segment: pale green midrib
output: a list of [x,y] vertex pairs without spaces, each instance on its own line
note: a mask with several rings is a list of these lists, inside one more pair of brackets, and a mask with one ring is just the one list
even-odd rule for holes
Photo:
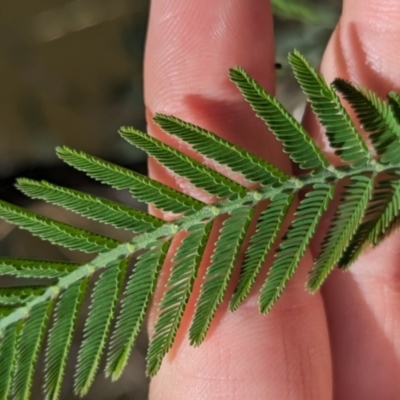
[[284,182],[277,187],[273,185],[266,186],[258,190],[249,191],[244,197],[235,199],[225,199],[219,202],[205,207],[194,214],[182,218],[178,221],[166,224],[149,233],[140,234],[127,243],[122,244],[111,250],[97,255],[93,260],[81,266],[69,274],[60,278],[57,284],[50,287],[41,295],[30,301],[0,320],[0,339],[4,334],[5,329],[9,326],[28,317],[31,310],[38,304],[56,298],[60,292],[76,282],[92,275],[96,270],[109,267],[115,260],[124,258],[163,238],[168,239],[175,235],[178,231],[183,231],[203,221],[210,221],[239,207],[243,207],[245,203],[249,203],[248,208],[262,201],[269,199],[278,194],[287,191],[297,192],[312,185],[320,183],[333,183],[344,178],[365,173],[379,173],[387,170],[400,169],[400,165],[386,165],[373,161],[357,168],[346,166],[323,170],[317,174],[305,174],[301,176],[292,178]]

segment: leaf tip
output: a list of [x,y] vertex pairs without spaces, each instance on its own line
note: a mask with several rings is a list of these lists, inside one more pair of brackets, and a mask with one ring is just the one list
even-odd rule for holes
[[240,303],[237,299],[233,298],[230,302],[228,308],[230,312],[232,312],[236,311],[240,304]]
[[320,289],[322,285],[325,280],[326,279],[319,274],[313,274],[312,271],[311,271],[307,280],[306,285],[306,289],[310,294],[314,294],[315,293]]
[[158,357],[154,357],[152,358],[148,358],[147,362],[146,375],[151,378],[155,376],[159,370],[161,366],[162,360]]
[[247,75],[245,71],[242,67],[238,66],[234,66],[234,67],[229,69],[229,76],[232,82],[237,83],[237,81]]

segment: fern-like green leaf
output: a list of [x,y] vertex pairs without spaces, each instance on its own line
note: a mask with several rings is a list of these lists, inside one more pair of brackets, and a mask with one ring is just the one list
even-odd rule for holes
[[259,301],[260,307],[260,311],[264,313],[268,312],[279,298],[285,288],[288,281],[293,275],[297,268],[301,260],[314,233],[324,211],[326,211],[328,205],[333,196],[334,188],[333,186],[319,184],[314,186],[312,191],[307,193],[305,197],[300,203],[297,209],[294,220],[288,230],[277,252],[276,257],[268,274],[268,278],[262,288]]
[[[106,375],[115,380],[122,374],[144,319],[155,289],[172,241],[178,233],[183,240],[177,244],[168,281],[159,305],[159,313],[147,358],[149,375],[154,375],[174,342],[202,260],[211,227],[221,216],[225,220],[217,233],[211,262],[205,273],[189,331],[190,344],[197,346],[204,340],[219,307],[224,300],[228,287],[233,289],[232,275],[235,265],[244,259],[237,285],[230,302],[230,309],[235,310],[249,295],[266,259],[276,244],[292,203],[298,194],[307,193],[300,202],[291,225],[283,236],[259,298],[261,312],[268,312],[280,296],[296,270],[337,186],[346,184],[327,234],[322,240],[320,253],[316,258],[307,283],[311,291],[317,290],[336,264],[345,268],[357,258],[366,244],[376,245],[400,225],[400,93],[389,93],[387,103],[365,89],[337,79],[332,87],[295,51],[290,57],[291,65],[316,115],[325,129],[330,142],[346,165],[332,166],[306,132],[283,107],[240,68],[231,71],[231,76],[252,106],[270,128],[295,163],[308,170],[297,176],[289,176],[259,158],[210,132],[171,116],[157,114],[155,120],[161,127],[209,160],[211,165],[219,164],[241,175],[255,185],[247,188],[199,162],[152,137],[130,128],[123,128],[121,134],[130,142],[142,148],[167,168],[216,197],[215,204],[206,204],[147,177],[81,152],[62,147],[57,150],[61,159],[91,177],[119,190],[128,190],[139,200],[163,210],[178,214],[173,222],[168,223],[121,204],[48,183],[19,179],[19,188],[27,194],[109,225],[138,233],[125,243],[74,227],[0,201],[0,217],[50,242],[72,249],[95,253],[91,260],[81,264],[67,262],[0,258],[0,276],[12,275],[13,287],[0,286],[0,373],[0,399],[28,400],[39,353],[53,303],[56,309],[45,352],[44,397],[49,400],[59,399],[79,310],[90,278],[95,281],[75,374],[75,392],[81,396],[88,392],[98,370],[103,352],[107,350]],[[353,124],[333,88],[340,92],[355,111],[359,121]],[[121,295],[128,260],[135,256],[142,251]],[[254,232],[248,230],[255,210],[261,210]],[[43,279],[34,287],[26,287],[23,278]],[[369,144],[355,128],[359,123],[370,136]],[[120,297],[122,304],[114,327],[113,318]],[[369,152],[370,140],[376,152]]]
[[202,224],[193,226],[181,243],[173,260],[174,264],[172,271],[166,286],[166,290],[160,304],[160,314],[156,322],[153,335],[148,352],[147,363],[147,374],[152,377],[159,369],[165,355],[172,346],[190,295],[192,291],[193,286],[212,225],[211,223],[206,225]]
[[307,285],[310,291],[316,291],[322,284],[334,267],[336,263],[340,260],[341,256],[348,246],[363,218],[367,205],[372,193],[374,180],[373,178],[364,176],[354,176],[346,188],[342,198],[343,202],[339,206],[329,230],[322,243],[320,253],[310,273]]
[[271,249],[276,239],[286,215],[295,196],[282,193],[273,198],[271,203],[261,214],[258,221],[255,234],[251,238],[249,246],[246,251],[245,258],[241,271],[240,278],[230,303],[230,311],[236,310],[241,303],[246,299]]
[[369,150],[361,135],[335,92],[326,82],[323,76],[316,71],[298,51],[295,51],[289,55],[289,60],[296,78],[305,94],[306,94],[313,110],[326,130],[326,134],[331,145],[344,162],[352,162],[353,168],[361,163],[370,162],[372,158]]
[[60,245],[73,250],[79,250],[85,252],[99,252],[114,248],[120,243],[116,240],[109,238],[63,223],[59,222],[5,202],[0,200],[0,215],[3,219],[16,224],[21,228],[28,230],[34,235],[51,242],[51,243]]
[[79,310],[87,288],[88,278],[70,286],[61,296],[56,308],[53,325],[50,331],[46,352],[45,377],[44,390],[45,400],[55,400],[59,399],[67,362],[67,358],[70,350]]
[[189,334],[190,343],[197,346],[201,344],[205,337],[218,307],[223,300],[229,281],[250,222],[255,209],[239,208],[232,211],[231,215],[225,220],[221,229],[219,238],[216,243],[212,258],[211,263],[207,270],[205,278],[197,304]]
[[230,179],[199,162],[194,160],[182,153],[147,134],[131,128],[124,127],[120,129],[120,135],[130,143],[144,150],[162,164],[178,175],[185,177],[190,180],[193,185],[221,198],[234,194],[238,194],[242,195],[247,192],[244,187]]
[[43,293],[47,287],[40,286],[34,287],[36,286],[19,286],[17,287],[4,287],[0,288],[0,305],[7,305],[5,306],[13,305],[17,305],[23,303],[32,299]]
[[20,324],[16,324],[8,327],[5,332],[4,336],[1,340],[0,345],[0,358],[1,362],[0,375],[0,400],[5,400],[9,399],[11,388],[13,371],[15,363],[16,355],[17,355],[18,337],[20,329]]
[[75,393],[81,396],[87,394],[94,379],[99,366],[114,316],[116,304],[119,297],[128,262],[126,259],[121,261],[114,267],[109,268],[102,273],[96,284],[92,297],[89,314],[86,321],[84,332],[84,338],[79,351],[75,377]]
[[15,365],[15,373],[13,379],[13,400],[29,400],[33,381],[33,376],[42,340],[53,305],[53,301],[46,303],[42,303],[33,308],[28,318],[21,331],[17,353],[17,357]]
[[158,208],[162,210],[177,213],[187,212],[200,210],[205,204],[195,199],[147,177],[92,156],[80,151],[76,151],[65,146],[57,149],[57,153],[60,158],[68,164],[79,170],[84,172],[92,178],[109,185],[118,190],[129,189],[133,196],[140,201],[153,204]]
[[122,302],[122,307],[111,341],[106,368],[106,375],[115,380],[119,378],[128,361],[131,350],[139,332],[142,324],[152,295],[155,289],[155,285],[170,245],[170,242],[166,242],[155,246],[141,255],[127,284],[124,294],[124,298]]
[[40,260],[11,258],[0,257],[0,275],[9,275],[21,278],[48,278],[50,279],[64,276],[73,271],[79,266],[79,264],[70,262],[61,262]]
[[[380,244],[385,238],[389,236],[395,231],[399,229],[400,225],[400,215],[398,215],[393,218],[385,228],[385,230],[379,234],[376,235],[376,237],[373,237],[371,233],[369,239],[372,245],[376,246]],[[396,208],[400,205],[396,204]]]
[[23,178],[18,180],[17,188],[32,198],[41,199],[60,206],[86,217],[115,227],[133,231],[137,233],[150,231],[162,225],[163,221],[146,213],[121,204],[77,191],[54,185],[44,181],[40,182]]
[[370,134],[370,138],[375,149],[379,156],[382,163],[396,164],[400,162],[400,127],[396,121],[387,103],[381,100],[377,95],[365,88],[358,87],[342,79],[336,79],[333,83],[334,87],[339,91],[350,104],[356,113],[359,120],[364,130]]
[[321,167],[325,169],[329,167],[329,163],[324,155],[304,129],[284,108],[278,101],[278,100],[269,94],[239,66],[230,70],[230,78],[237,86],[258,116],[266,123],[277,139],[281,141],[284,147],[284,151],[289,155],[292,160],[304,169]]
[[399,225],[400,207],[400,182],[398,179],[398,173],[396,173],[396,179],[387,179],[382,183],[389,194],[389,196],[385,196],[384,201],[384,207],[379,219],[376,222],[368,237],[370,244],[377,245]]
[[366,246],[371,243],[375,245],[378,241],[378,238],[384,236],[387,228],[390,227],[392,221],[396,219],[400,212],[400,184],[396,175],[391,178],[382,180],[378,184],[374,192],[371,200],[366,210],[363,222],[358,228],[353,237],[349,245],[338,262],[339,268],[348,268],[358,257]]
[[388,95],[388,101],[390,109],[397,124],[400,124],[400,94],[396,92],[390,92]]
[[165,131],[180,138],[191,145],[197,151],[201,154],[223,165],[227,165],[232,171],[239,172],[248,180],[266,185],[284,181],[288,179],[287,175],[271,164],[240,147],[233,144],[221,138],[213,133],[174,117],[161,114],[156,114],[154,121]]
[[292,20],[300,22],[304,24],[308,24],[313,27],[317,26],[324,27],[330,30],[334,29],[334,21],[336,21],[336,17],[332,10],[324,6],[324,3],[318,4],[308,1],[298,0],[272,0],[271,3],[274,16],[284,20]]

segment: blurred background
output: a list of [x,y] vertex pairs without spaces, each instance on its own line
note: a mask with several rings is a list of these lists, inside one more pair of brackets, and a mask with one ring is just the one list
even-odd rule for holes
[[[0,0],[0,198],[29,208],[53,218],[110,236],[110,230],[52,206],[26,199],[12,187],[18,176],[41,179],[140,207],[127,193],[112,191],[59,162],[55,156],[54,146],[65,144],[146,174],[146,161],[143,153],[126,144],[116,132],[121,125],[131,125],[143,130],[145,126],[142,90],[142,65],[149,6],[149,0],[27,0],[12,1]],[[276,61],[283,66],[278,72],[278,98],[300,119],[306,102],[290,73],[286,59],[287,53],[297,47],[316,66],[339,16],[341,0],[273,0],[276,38]],[[100,374],[87,399],[106,400],[141,400],[147,398],[148,382],[144,374],[147,338],[143,331],[133,353],[130,364],[118,384],[112,384]],[[88,257],[47,244],[8,224],[0,221],[0,255],[30,258],[85,261]],[[65,384],[63,398],[72,399],[73,360]],[[38,370],[34,398],[40,400],[41,374]],[[81,338],[78,334],[72,347],[76,353]],[[111,232],[115,238],[129,239],[116,232]]]

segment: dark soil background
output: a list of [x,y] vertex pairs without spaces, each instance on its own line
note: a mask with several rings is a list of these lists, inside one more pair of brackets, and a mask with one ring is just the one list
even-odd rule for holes
[[[31,201],[20,194],[12,187],[15,179],[20,176],[41,179],[135,205],[135,200],[125,193],[112,191],[59,162],[55,156],[54,146],[64,144],[87,152],[146,174],[146,161],[144,155],[127,144],[116,133],[121,125],[131,125],[145,130],[144,109],[142,95],[142,63],[149,4],[149,0],[24,0],[14,1],[0,0],[0,198],[29,208],[55,219],[106,234],[118,234],[109,229],[44,203]],[[338,18],[341,4],[340,0],[310,0],[301,2],[292,0],[275,0],[274,4],[277,60],[283,67],[278,73],[278,97],[300,119],[304,106],[304,99],[288,69],[286,54],[295,47],[303,52],[313,64],[317,65],[327,41]],[[100,373],[87,400],[141,400],[147,398],[148,381],[144,374],[147,337],[143,331],[133,352],[130,363],[118,383],[112,384]],[[86,256],[50,245],[0,220],[0,255],[33,258],[84,261]],[[72,354],[64,389],[63,399],[74,399],[72,388],[74,358]],[[34,400],[40,400],[41,373],[39,368],[36,377]],[[85,313],[82,314],[79,333],[74,339],[73,352],[77,351],[81,337]]]

